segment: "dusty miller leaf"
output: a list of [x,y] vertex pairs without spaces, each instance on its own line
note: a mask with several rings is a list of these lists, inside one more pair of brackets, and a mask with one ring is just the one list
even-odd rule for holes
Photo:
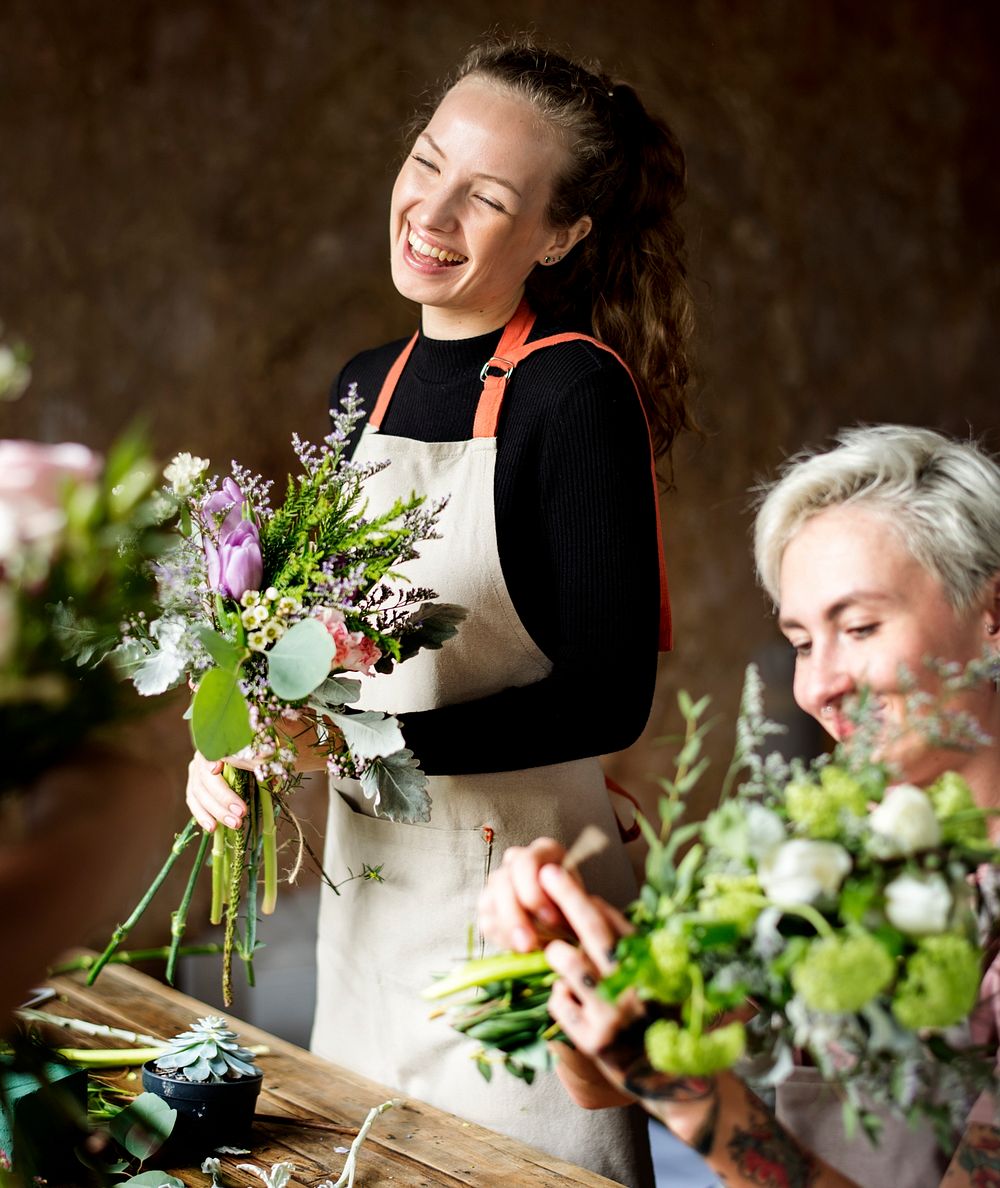
[[411,750],[402,749],[386,757],[374,760],[361,775],[362,790],[381,815],[398,822],[413,823],[430,821],[431,799],[427,792],[427,777],[421,770]]
[[405,744],[398,722],[395,718],[376,711],[366,711],[356,714],[345,714],[331,713],[330,718],[341,730],[348,748],[354,758],[363,761],[389,756],[403,749]]

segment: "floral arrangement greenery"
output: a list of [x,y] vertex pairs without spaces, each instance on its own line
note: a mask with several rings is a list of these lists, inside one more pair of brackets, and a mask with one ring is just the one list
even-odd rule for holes
[[[984,814],[961,776],[948,771],[926,789],[893,782],[889,768],[871,758],[877,718],[862,698],[854,712],[858,730],[849,744],[808,764],[760,754],[765,738],[779,729],[764,718],[760,677],[749,669],[734,754],[719,806],[702,822],[681,823],[685,799],[707,769],[701,751],[708,700],[678,699],[687,725],[673,780],[664,780],[659,833],[642,821],[649,846],[645,882],[629,913],[634,931],[619,942],[616,968],[600,985],[610,1001],[632,990],[647,1004],[644,1044],[651,1065],[670,1076],[706,1076],[731,1067],[761,1090],[777,1085],[792,1072],[794,1051],[804,1051],[842,1098],[847,1135],[860,1125],[877,1141],[880,1106],[912,1121],[928,1119],[945,1145],[982,1089],[995,1084],[994,1057],[972,1045],[967,1022],[978,997],[983,941],[993,924],[974,884],[1000,856],[989,844]],[[561,1038],[545,1012],[553,976],[542,953],[503,954],[468,963],[424,992],[434,1000],[476,987],[479,994],[451,1010],[452,1025],[484,1046],[476,1060],[487,1077],[496,1059],[525,1081],[552,1064],[546,1040]],[[913,693],[914,720],[938,739],[982,741],[971,724],[931,712],[924,694]],[[972,678],[951,673],[951,685]]]
[[147,566],[167,542],[163,527],[165,511],[155,494],[157,471],[138,434],[122,439],[104,460],[79,443],[53,445],[21,440],[0,440],[0,730],[12,741],[0,781],[0,793],[25,788],[53,763],[61,761],[94,730],[136,710],[139,699],[121,684],[115,665],[107,661],[118,645],[122,618],[146,613],[153,604],[154,584]]
[[[391,714],[353,709],[362,692],[358,676],[389,672],[425,647],[438,648],[454,634],[464,610],[435,602],[433,591],[405,585],[397,568],[416,555],[419,543],[434,538],[439,505],[429,505],[417,494],[370,515],[362,484],[380,465],[359,466],[347,460],[344,449],[361,414],[353,390],[335,415],[332,433],[318,446],[292,437],[301,473],[289,477],[283,502],[272,507],[271,484],[234,462],[229,476],[208,478],[209,461],[182,452],[167,466],[161,501],[176,512],[178,528],[171,548],[156,562],[159,616],[132,615],[116,655],[140,694],[154,697],[183,684],[194,690],[188,714],[195,747],[210,761],[243,753],[255,763],[253,774],[227,764],[223,775],[250,806],[244,827],[203,834],[181,905],[173,915],[167,977],[171,981],[194,885],[212,847],[212,924],[224,922],[223,999],[231,1003],[231,965],[234,952],[244,961],[252,984],[257,915],[274,911],[277,893],[276,817],[283,815],[295,824],[288,797],[297,784],[295,735],[307,734],[323,749],[330,774],[357,778],[378,813],[396,821],[426,821],[431,813],[425,778]],[[176,840],[157,879],[90,971],[91,983],[115,952],[199,827],[193,818]],[[378,879],[377,867],[350,876]],[[299,829],[300,856],[306,844]]]

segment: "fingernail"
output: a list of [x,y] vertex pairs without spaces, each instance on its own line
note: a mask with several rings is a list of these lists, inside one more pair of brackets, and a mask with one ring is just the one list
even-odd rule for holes
[[243,810],[243,805],[237,802],[230,805],[229,808],[230,813],[238,817],[242,816]]
[[533,939],[530,932],[525,927],[516,927],[513,932],[513,937],[514,947],[519,951],[525,952],[530,951],[533,946]]
[[225,819],[225,823],[228,827],[232,828],[236,828],[238,824],[238,820],[232,816],[227,816]]

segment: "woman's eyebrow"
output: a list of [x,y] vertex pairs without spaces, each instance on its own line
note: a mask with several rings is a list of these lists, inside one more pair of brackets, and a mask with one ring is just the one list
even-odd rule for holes
[[[480,172],[476,172],[473,176],[494,182],[499,185],[509,190],[520,199],[521,193],[513,183],[508,180],[498,176]],[[442,159],[447,160],[447,156],[441,148],[427,132],[421,132],[421,137],[427,141],[430,146]]]
[[[862,589],[850,592],[839,599],[823,612],[823,619],[830,622],[834,622],[847,610],[859,602],[879,602],[886,603],[894,601],[892,596],[881,591],[867,591]],[[785,617],[779,617],[778,624],[781,630],[797,628],[803,630],[803,625],[796,620]]]

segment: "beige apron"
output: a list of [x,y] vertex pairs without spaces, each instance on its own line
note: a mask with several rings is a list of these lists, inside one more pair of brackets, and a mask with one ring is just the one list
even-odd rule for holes
[[[469,955],[484,951],[477,925],[477,899],[490,871],[508,845],[524,845],[544,834],[568,844],[591,822],[615,840],[618,831],[599,761],[591,758],[528,770],[429,779],[433,815],[427,825],[400,824],[374,816],[355,782],[332,781],[324,865],[332,877],[380,863],[384,883],[351,882],[339,894],[322,891],[319,928],[317,1010],[311,1047],[325,1057],[403,1092],[635,1188],[653,1184],[644,1114],[636,1109],[585,1111],[572,1104],[554,1076],[541,1075],[530,1088],[498,1067],[488,1084],[472,1062],[476,1045],[430,1015],[419,991]],[[355,456],[360,461],[391,460],[365,487],[374,509],[417,490],[432,499],[451,496],[439,522],[440,539],[421,545],[421,556],[405,568],[413,584],[434,588],[443,602],[462,604],[469,612],[456,637],[439,650],[422,652],[390,674],[366,682],[362,706],[406,713],[469,700],[543,679],[552,667],[525,630],[507,593],[498,554],[494,509],[495,436],[451,443],[428,443],[385,435],[369,422]],[[586,866],[589,886],[612,901],[623,905],[636,891],[625,849],[614,843]]]
[[884,1123],[879,1146],[874,1148],[860,1132],[850,1143],[845,1137],[839,1100],[816,1068],[800,1066],[795,1068],[789,1078],[776,1088],[776,1111],[779,1121],[808,1149],[863,1188],[939,1188],[950,1158],[939,1148],[929,1124],[915,1130],[898,1118],[879,1111]]

